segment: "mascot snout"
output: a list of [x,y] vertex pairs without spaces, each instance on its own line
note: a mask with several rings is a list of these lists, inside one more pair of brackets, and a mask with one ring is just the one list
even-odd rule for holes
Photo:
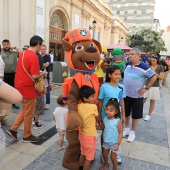
[[97,49],[93,47],[89,47],[85,49],[85,52],[93,53],[97,52]]

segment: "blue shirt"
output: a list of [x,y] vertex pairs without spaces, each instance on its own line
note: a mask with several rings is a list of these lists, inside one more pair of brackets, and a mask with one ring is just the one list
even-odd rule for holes
[[103,139],[105,143],[117,143],[119,135],[118,127],[118,123],[119,119],[115,119],[109,120],[106,116],[103,121],[105,126],[103,133]]
[[135,98],[142,98],[143,96],[144,95],[139,95],[138,91],[143,88],[144,88],[144,86],[146,78],[152,78],[155,74],[147,64],[146,64],[142,61],[140,61],[140,63],[138,65],[134,66],[133,67],[131,62],[128,62],[126,68],[124,72],[124,77],[123,84],[125,88],[126,94],[128,97]]
[[103,120],[106,115],[104,108],[106,105],[109,99],[112,98],[121,99],[126,97],[124,86],[122,84],[118,83],[118,86],[112,86],[107,82],[103,84],[102,85],[100,89],[100,92],[98,98],[99,99],[103,100],[103,107],[102,105],[101,116]]

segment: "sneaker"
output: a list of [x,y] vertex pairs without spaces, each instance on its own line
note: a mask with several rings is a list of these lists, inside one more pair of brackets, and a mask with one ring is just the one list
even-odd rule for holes
[[121,158],[118,154],[117,156],[117,160],[118,164],[119,164],[123,163],[121,162]]
[[102,153],[100,156],[100,160],[101,164],[104,164],[105,163],[104,160]]
[[151,116],[147,115],[146,115],[144,119],[144,121],[149,121],[151,118]]
[[130,142],[134,142],[135,138],[135,132],[133,132],[131,131],[128,137],[127,141]]
[[42,128],[44,126],[41,124],[38,123],[40,122],[36,123],[35,124],[33,129],[36,130]]
[[130,129],[129,128],[125,128],[123,132],[123,137],[129,136],[130,132]]
[[98,169],[101,170],[109,170],[110,169],[110,165],[106,166],[107,165],[103,165]]
[[40,139],[40,138],[35,136],[31,134],[29,137],[25,138],[23,138],[23,142],[34,142],[34,143],[39,141]]
[[12,104],[13,108],[17,109],[21,108],[17,105],[15,104]]
[[12,138],[16,140],[18,139],[17,136],[17,132],[14,131],[10,129],[5,132]]
[[50,104],[46,104],[45,106],[45,110],[49,110],[50,108]]
[[58,149],[59,151],[65,149],[65,146],[61,146],[63,147],[58,147]]
[[33,117],[32,124],[33,125],[35,125],[35,117]]

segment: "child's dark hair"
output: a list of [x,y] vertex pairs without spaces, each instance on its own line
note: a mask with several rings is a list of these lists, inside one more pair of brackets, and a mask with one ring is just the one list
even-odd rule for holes
[[106,105],[105,107],[109,106],[113,106],[117,111],[116,115],[115,113],[115,118],[120,118],[121,116],[121,114],[119,104],[117,99],[113,98],[109,99],[109,100]]
[[63,96],[61,95],[57,98],[57,102],[60,106],[64,106],[65,104],[63,101]]
[[83,103],[84,101],[83,97],[84,98],[87,98],[94,94],[95,92],[94,88],[93,88],[89,86],[84,85],[84,86],[81,87],[79,91],[79,97],[82,101]]
[[110,79],[109,74],[111,74],[115,72],[116,70],[120,70],[120,67],[119,67],[115,65],[111,65],[111,67],[110,65],[106,71],[106,78],[105,82],[110,82],[111,81],[111,77]]

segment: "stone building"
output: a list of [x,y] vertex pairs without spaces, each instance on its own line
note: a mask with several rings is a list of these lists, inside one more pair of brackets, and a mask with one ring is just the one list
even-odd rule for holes
[[93,38],[101,42],[101,44],[106,46],[110,44],[111,30],[113,23],[111,8],[110,8],[105,0],[0,0],[0,19],[1,23],[0,32],[0,42],[4,39],[9,39],[12,46],[14,45],[21,48],[26,44],[28,44],[31,37],[36,34],[41,36],[44,40],[44,43],[47,45],[48,49],[52,49],[54,52],[55,59],[59,60],[64,61],[64,52],[61,41],[62,39],[68,31],[75,28],[82,27],[89,29]]

